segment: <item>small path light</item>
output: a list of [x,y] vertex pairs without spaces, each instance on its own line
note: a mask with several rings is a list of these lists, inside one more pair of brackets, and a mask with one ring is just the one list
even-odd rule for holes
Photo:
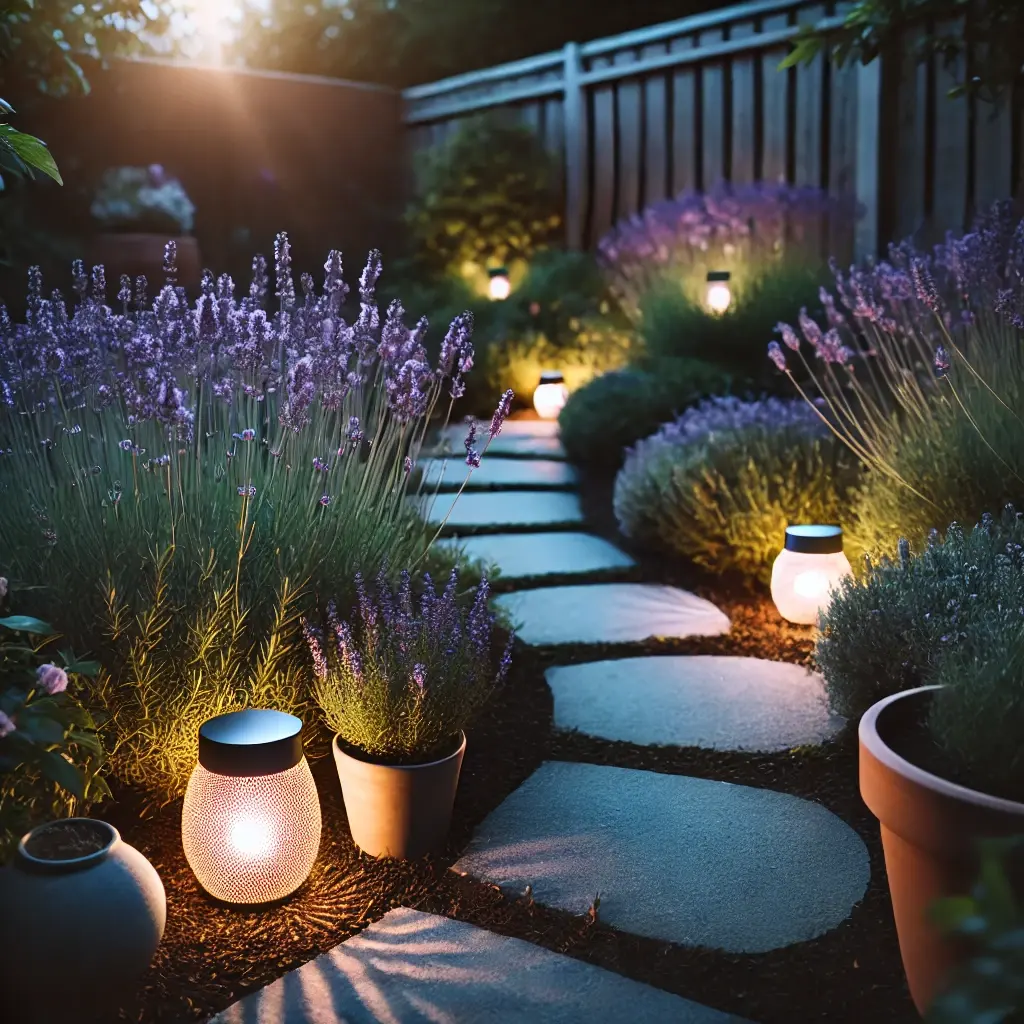
[[491,300],[500,301],[507,299],[511,291],[511,284],[507,268],[503,267],[497,267],[489,269],[489,295]]
[[540,418],[546,420],[553,420],[557,419],[567,400],[568,392],[564,382],[564,375],[559,371],[545,371],[541,373],[539,384],[534,392],[533,401],[535,409]]
[[799,624],[816,624],[820,611],[828,605],[830,592],[843,577],[851,573],[851,566],[843,551],[843,531],[838,525],[796,525],[786,528],[785,549],[779,553],[773,565],[771,581],[771,594],[778,611],[788,621]]
[[302,720],[279,711],[250,709],[221,715],[207,721],[199,729],[199,761],[188,783],[182,813],[182,834],[185,857],[203,888],[217,899],[236,904],[257,904],[281,899],[296,890],[309,874],[318,853],[321,831],[321,811],[315,784],[302,750]]
[[712,271],[707,274],[705,300],[708,310],[717,315],[722,315],[728,310],[731,304],[732,297],[729,283],[731,276],[729,271]]

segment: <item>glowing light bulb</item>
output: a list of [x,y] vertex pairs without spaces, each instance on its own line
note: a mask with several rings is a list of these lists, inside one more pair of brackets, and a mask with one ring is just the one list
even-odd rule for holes
[[716,314],[720,315],[725,313],[729,309],[731,302],[731,291],[727,284],[719,283],[715,283],[708,286],[706,301],[710,310]]
[[842,549],[842,531],[840,527],[829,525],[803,525],[786,528],[785,548],[776,558],[772,568],[771,587],[772,597],[780,614],[791,623],[816,625],[820,613],[830,601],[830,593],[852,569]]
[[493,269],[489,271],[489,295],[492,301],[502,301],[508,298],[511,292],[511,283],[506,269],[503,267]]
[[255,817],[241,817],[234,820],[231,827],[231,844],[238,852],[250,857],[264,857],[273,850],[273,837],[267,822]]
[[540,381],[534,392],[533,399],[534,407],[539,417],[546,420],[553,420],[557,419],[567,400],[568,394],[562,373],[557,371],[546,371],[541,374]]

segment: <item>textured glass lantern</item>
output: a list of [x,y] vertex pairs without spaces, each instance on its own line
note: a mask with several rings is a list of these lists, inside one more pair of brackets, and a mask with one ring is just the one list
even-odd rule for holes
[[249,709],[218,716],[205,722],[199,730],[199,761],[188,782],[182,813],[182,834],[185,857],[203,888],[217,899],[236,904],[257,904],[281,899],[296,890],[309,874],[318,853],[321,830],[321,812],[315,784],[302,750],[302,720],[278,711]]
[[558,371],[545,371],[541,374],[539,383],[534,392],[533,401],[535,409],[540,418],[546,420],[553,420],[557,419],[566,402],[568,395],[568,391],[565,385],[563,374]]
[[511,291],[511,284],[507,268],[503,267],[489,269],[489,295],[492,300],[499,301],[507,299]]
[[771,581],[771,594],[778,611],[788,621],[799,624],[815,624],[818,620],[819,611],[826,607],[830,598],[830,592],[842,578],[851,573],[851,566],[843,551],[843,536],[841,527],[834,525],[797,525],[786,528],[785,549],[777,556],[773,565]]
[[729,283],[731,276],[728,271],[712,271],[707,274],[706,283],[705,301],[708,309],[716,315],[722,315],[730,308],[732,298]]

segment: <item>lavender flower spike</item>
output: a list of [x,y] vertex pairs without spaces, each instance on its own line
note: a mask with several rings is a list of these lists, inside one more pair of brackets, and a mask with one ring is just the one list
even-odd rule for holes
[[768,346],[768,355],[779,371],[782,372],[787,372],[787,363],[785,355],[777,341],[771,341]]
[[488,429],[489,437],[492,439],[500,434],[504,421],[508,417],[514,395],[514,390],[508,389],[503,394],[497,406]]

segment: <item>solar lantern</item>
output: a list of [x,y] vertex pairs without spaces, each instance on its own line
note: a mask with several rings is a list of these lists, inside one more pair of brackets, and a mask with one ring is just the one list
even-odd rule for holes
[[506,267],[502,266],[500,267],[492,268],[488,271],[489,279],[489,295],[491,300],[498,301],[502,301],[508,298],[511,292],[511,284],[508,271]]
[[545,371],[541,373],[539,384],[534,391],[533,400],[534,408],[541,419],[548,420],[553,420],[557,419],[567,400],[568,393],[563,374],[559,371]]
[[727,271],[712,271],[707,274],[706,283],[705,302],[708,309],[716,315],[721,315],[728,311],[732,301],[732,295],[729,283],[732,275]]
[[771,585],[772,598],[780,614],[790,622],[798,624],[816,624],[820,612],[827,606],[831,592],[843,577],[851,573],[851,566],[843,551],[843,530],[837,525],[808,524],[788,526],[785,533],[785,546],[776,558],[772,568]]

